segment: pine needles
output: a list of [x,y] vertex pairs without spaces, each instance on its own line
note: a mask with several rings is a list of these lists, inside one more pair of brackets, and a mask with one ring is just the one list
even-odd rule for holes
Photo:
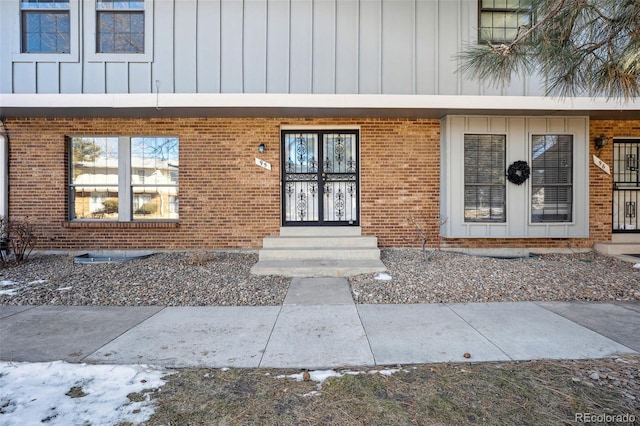
[[497,86],[508,85],[515,74],[530,74],[537,70],[546,80],[546,95],[563,97],[572,96],[601,96],[625,101],[640,97],[640,1],[634,0],[532,0],[522,11],[532,11],[537,18],[531,26],[520,28],[514,40],[508,43],[468,46],[459,56],[461,64],[458,70],[486,84]]

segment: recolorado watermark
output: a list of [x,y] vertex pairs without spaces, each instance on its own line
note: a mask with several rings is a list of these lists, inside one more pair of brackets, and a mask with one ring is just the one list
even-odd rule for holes
[[634,423],[637,419],[635,415],[630,413],[620,414],[592,413],[574,413],[574,421],[580,423],[617,423],[630,424]]

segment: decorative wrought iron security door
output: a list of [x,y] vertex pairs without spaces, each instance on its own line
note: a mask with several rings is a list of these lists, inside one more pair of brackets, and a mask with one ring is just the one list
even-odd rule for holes
[[618,233],[636,233],[640,232],[638,218],[640,210],[640,140],[614,140],[613,146],[613,232]]
[[322,131],[304,132],[282,131],[282,191],[283,225],[309,225],[313,226],[326,225],[359,225],[359,215],[358,133],[354,131]]

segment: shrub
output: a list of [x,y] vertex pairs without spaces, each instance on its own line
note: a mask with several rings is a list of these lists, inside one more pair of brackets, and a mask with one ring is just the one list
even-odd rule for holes
[[110,198],[102,202],[102,203],[104,207],[102,211],[102,212],[107,214],[116,213],[118,212],[118,200],[114,198]]
[[11,252],[16,262],[26,261],[35,246],[36,239],[33,225],[26,219],[15,219],[9,220],[0,216],[0,256],[3,263],[9,260]]
[[141,214],[146,215],[153,214],[157,212],[158,208],[157,204],[153,203],[144,203],[144,204],[134,212],[137,214]]

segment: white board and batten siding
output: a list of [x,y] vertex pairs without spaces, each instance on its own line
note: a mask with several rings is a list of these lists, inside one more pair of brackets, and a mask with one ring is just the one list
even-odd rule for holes
[[0,1],[0,36],[4,42],[0,46],[0,93],[156,93],[241,93],[364,94],[485,95],[537,95],[542,94],[538,77],[516,78],[509,87],[501,89],[485,87],[456,73],[456,53],[476,40],[477,0],[146,0],[147,43],[145,54],[113,55],[95,53],[95,4],[89,1],[72,0],[79,42],[73,42],[70,55],[40,55],[20,54],[19,1]]
[[[589,148],[588,117],[509,117],[487,116],[448,116],[442,120],[441,149],[441,220],[446,220],[441,229],[442,236],[453,238],[587,238],[589,234]],[[573,136],[573,196],[572,221],[564,223],[558,222],[532,223],[531,218],[531,178],[520,186],[506,181],[506,222],[464,222],[464,173],[459,172],[464,170],[464,134],[493,134],[506,135],[506,167],[516,161],[523,160],[532,165],[531,150],[531,135],[560,134]]]

